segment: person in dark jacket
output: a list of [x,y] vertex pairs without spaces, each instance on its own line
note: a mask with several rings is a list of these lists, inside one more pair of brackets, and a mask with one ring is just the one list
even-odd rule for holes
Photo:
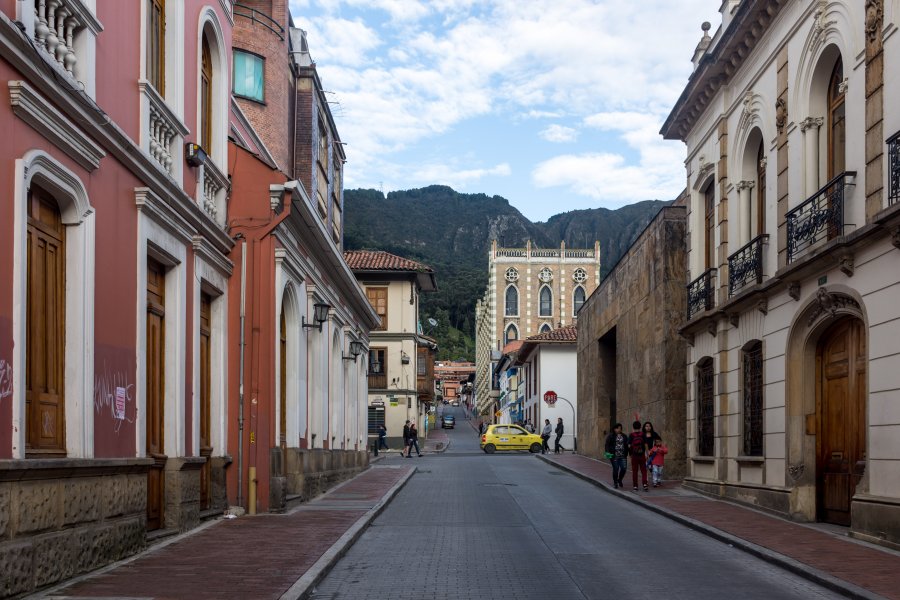
[[378,435],[379,449],[389,449],[389,448],[386,442],[386,433],[387,435],[386,427],[382,424],[378,426]]
[[614,488],[618,489],[623,486],[623,479],[627,469],[627,460],[629,453],[629,441],[627,436],[622,432],[622,423],[616,423],[612,431],[607,437],[605,443],[605,449],[606,457],[610,459],[613,471]]
[[655,444],[655,440],[661,440],[661,436],[655,431],[651,422],[649,421],[645,421],[642,428],[644,450],[648,455]]
[[564,427],[562,418],[558,418],[558,421],[555,430],[556,435],[554,453],[564,452],[565,448],[561,445],[560,441],[564,433]]
[[403,430],[403,439],[404,447],[402,453],[404,455],[408,453],[409,441],[410,424],[410,420],[406,420]]
[[631,458],[631,462],[633,485],[634,491],[638,491],[638,480],[637,475],[639,469],[642,477],[642,482],[644,491],[649,491],[647,475],[647,471],[644,442],[643,438],[642,425],[640,421],[635,420],[633,423],[633,430],[629,437],[629,451]]
[[418,436],[417,427],[415,423],[411,423],[409,430],[409,441],[408,448],[407,457],[411,457],[411,454],[414,447],[417,453],[418,457],[421,457],[422,455],[417,442]]

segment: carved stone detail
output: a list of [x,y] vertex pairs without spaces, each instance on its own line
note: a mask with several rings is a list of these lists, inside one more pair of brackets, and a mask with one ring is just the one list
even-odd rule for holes
[[860,309],[858,302],[848,296],[838,294],[830,292],[825,288],[820,288],[817,292],[814,304],[808,320],[808,326],[811,326],[822,317],[828,316],[835,317],[840,310],[851,310],[858,313]]
[[739,325],[740,320],[740,316],[738,312],[728,313],[728,318],[729,322],[732,327],[737,328]]
[[788,293],[791,298],[796,301],[800,300],[801,292],[801,286],[799,282],[791,282],[788,288]]
[[752,91],[747,91],[742,102],[743,107],[737,130],[742,131],[748,127],[758,113],[758,108],[753,103],[754,99],[759,96]]
[[735,187],[739,191],[746,189],[751,190],[755,185],[755,181],[743,180],[737,183]]
[[800,126],[801,132],[805,132],[810,129],[814,128],[819,129],[824,123],[824,117],[812,117],[810,116],[800,122]]
[[714,320],[710,320],[707,324],[707,332],[714,337],[717,337],[717,327],[718,329],[717,322]]
[[854,255],[848,252],[841,255],[838,260],[838,264],[839,268],[843,273],[849,277],[852,277],[854,273]]
[[877,41],[881,24],[883,20],[883,0],[866,0],[866,11],[865,30],[867,39],[869,43],[873,43]]
[[788,465],[788,473],[791,479],[796,482],[802,477],[805,470],[805,467],[802,463],[797,465]]
[[786,99],[780,98],[775,102],[775,113],[776,127],[779,134],[782,133],[787,122],[788,114]]
[[835,24],[835,20],[826,20],[825,14],[827,9],[827,2],[824,0],[820,0],[813,16],[814,21],[813,28],[809,50],[814,51],[824,40],[824,33],[830,26]]
[[758,311],[764,315],[767,315],[768,311],[768,299],[764,297],[757,302],[756,307]]

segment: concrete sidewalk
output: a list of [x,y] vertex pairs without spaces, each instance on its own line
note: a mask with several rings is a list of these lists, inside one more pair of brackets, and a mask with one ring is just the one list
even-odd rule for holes
[[713,499],[683,488],[678,481],[665,482],[661,488],[651,488],[650,492],[630,492],[631,469],[625,476],[626,487],[622,490],[613,489],[611,466],[606,463],[579,455],[539,456],[544,461],[573,474],[627,500],[670,518],[843,594],[855,598],[888,598],[900,600],[900,553],[863,543],[808,525],[801,524],[728,502]]
[[415,472],[415,466],[379,464],[325,494],[283,515],[268,514],[229,520],[222,519],[195,532],[190,532],[168,543],[153,547],[135,557],[41,593],[37,598],[109,598],[222,599],[271,598],[293,599],[305,597]]

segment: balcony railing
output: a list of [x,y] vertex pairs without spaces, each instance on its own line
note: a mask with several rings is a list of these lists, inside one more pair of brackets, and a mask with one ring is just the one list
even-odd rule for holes
[[210,158],[204,163],[203,178],[203,187],[201,201],[201,205],[205,212],[215,221],[221,225],[225,224],[224,214],[220,215],[221,201],[223,195],[219,193],[226,188],[228,181],[226,175],[220,171]]
[[762,234],[752,240],[729,257],[729,296],[732,296],[748,284],[758,284],[762,282],[763,272],[763,252],[764,246],[768,241],[768,234]]
[[788,262],[792,262],[805,250],[823,241],[832,239],[843,234],[845,189],[850,179],[855,179],[856,172],[844,172],[834,178],[807,200],[786,214]]
[[713,280],[716,276],[717,270],[714,268],[707,270],[687,286],[687,319],[689,320],[695,315],[701,312],[710,310],[715,306],[714,297],[715,289],[713,285]]
[[266,28],[278,37],[282,41],[284,41],[284,28],[275,20],[270,16],[251,7],[241,3],[234,3],[233,8],[233,12],[234,16],[250,19],[254,23],[259,24]]
[[524,248],[501,248],[496,251],[496,257],[521,258],[594,258],[596,252],[592,249],[568,249],[554,248],[550,249],[534,248],[529,251]]
[[48,54],[68,72],[73,75],[78,60],[77,51],[77,38],[86,28],[95,34],[102,29],[96,19],[80,0],[32,0],[34,4],[34,38],[38,46]]
[[900,132],[897,132],[887,140],[889,160],[889,184],[888,199],[889,205],[900,203]]

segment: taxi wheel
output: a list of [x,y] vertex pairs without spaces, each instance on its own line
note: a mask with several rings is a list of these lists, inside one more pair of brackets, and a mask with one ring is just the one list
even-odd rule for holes
[[537,443],[533,443],[530,447],[530,452],[533,453],[540,453],[542,448],[541,444]]
[[493,444],[486,444],[483,449],[484,452],[488,454],[492,454],[495,452],[496,448]]

